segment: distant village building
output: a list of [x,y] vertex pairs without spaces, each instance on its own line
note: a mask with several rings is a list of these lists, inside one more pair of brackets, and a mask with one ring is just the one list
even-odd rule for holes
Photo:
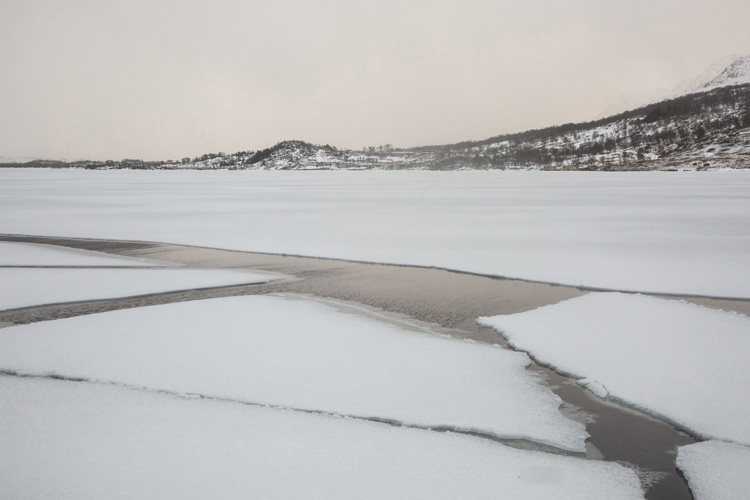
[[386,145],[375,146],[371,146],[363,148],[363,151],[373,153],[377,151],[380,152],[389,152],[393,150],[393,145],[391,144],[384,144]]

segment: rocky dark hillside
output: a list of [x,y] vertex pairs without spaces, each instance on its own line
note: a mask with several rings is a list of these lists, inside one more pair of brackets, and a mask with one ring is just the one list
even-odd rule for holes
[[571,124],[494,137],[486,140],[423,148],[416,150],[432,156],[431,167],[436,169],[477,168],[515,168],[555,170],[644,170],[686,168],[694,169],[726,167],[739,168],[750,168],[750,83],[695,93],[649,105],[594,122]]

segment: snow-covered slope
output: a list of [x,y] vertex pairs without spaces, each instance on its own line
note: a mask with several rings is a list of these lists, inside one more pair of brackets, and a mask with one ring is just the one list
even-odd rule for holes
[[750,84],[750,54],[737,59],[728,66],[717,76],[706,83],[696,91],[704,91],[726,86],[735,85]]

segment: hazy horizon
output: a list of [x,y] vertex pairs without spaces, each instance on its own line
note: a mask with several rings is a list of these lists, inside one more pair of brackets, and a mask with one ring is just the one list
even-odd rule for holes
[[585,121],[667,96],[680,84],[696,78],[717,61],[750,53],[750,2],[618,2],[605,0],[584,2],[231,2],[227,3],[133,2],[1,2],[0,12],[0,157],[17,157],[166,160],[221,151],[226,152],[266,148],[282,140],[295,139],[353,149],[390,143],[397,147],[452,143],[565,123]]

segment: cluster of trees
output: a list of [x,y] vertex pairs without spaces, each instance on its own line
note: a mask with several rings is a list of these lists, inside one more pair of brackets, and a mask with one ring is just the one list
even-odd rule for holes
[[283,141],[269,148],[258,151],[253,155],[247,159],[247,164],[255,164],[273,156],[277,152],[301,151],[309,153],[312,153],[322,148],[325,151],[330,154],[337,154],[338,150],[334,147],[329,145],[317,146],[303,141],[294,140],[290,141]]

